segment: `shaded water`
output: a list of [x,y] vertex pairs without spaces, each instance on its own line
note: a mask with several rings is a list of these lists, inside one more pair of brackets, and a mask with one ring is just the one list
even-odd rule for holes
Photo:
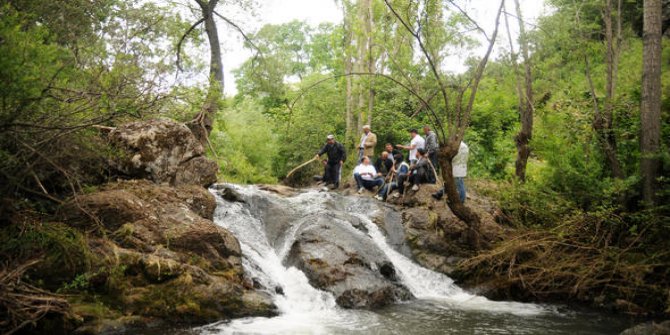
[[[367,198],[312,191],[285,198],[260,190],[252,186],[234,186],[246,199],[248,203],[229,203],[217,197],[218,205],[214,221],[231,231],[239,239],[244,257],[243,262],[246,273],[267,288],[282,287],[284,295],[270,291],[281,315],[272,318],[258,317],[236,319],[172,333],[203,334],[456,334],[616,334],[630,325],[625,321],[606,314],[543,305],[512,302],[496,302],[467,292],[458,287],[449,277],[422,267],[398,251],[397,243],[388,243],[385,235],[370,219],[381,211],[380,203]],[[349,228],[351,234],[362,234],[386,255],[393,264],[401,281],[418,299],[377,310],[349,310],[338,307],[332,295],[312,287],[303,273],[294,267],[287,268],[282,264],[301,226],[313,223],[316,215],[328,215],[328,213],[345,213],[359,219],[366,229],[357,229],[339,216],[333,215],[333,220],[340,220],[342,225]],[[280,230],[268,228],[268,220],[287,220],[288,224]],[[282,208],[281,213],[273,212],[272,208]]]

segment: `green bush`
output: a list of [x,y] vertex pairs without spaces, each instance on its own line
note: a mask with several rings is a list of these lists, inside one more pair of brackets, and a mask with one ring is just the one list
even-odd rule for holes
[[216,157],[221,168],[222,176],[225,182],[246,183],[276,183],[276,178],[273,169],[278,152],[277,136],[274,134],[272,124],[264,113],[263,106],[251,99],[247,99],[229,108],[226,108],[219,116],[211,135],[210,139],[216,151]]

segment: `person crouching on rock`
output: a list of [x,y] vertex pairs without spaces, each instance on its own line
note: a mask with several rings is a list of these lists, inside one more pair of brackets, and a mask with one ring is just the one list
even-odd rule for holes
[[372,190],[374,187],[379,186],[381,187],[384,183],[383,177],[378,177],[377,172],[373,165],[370,164],[370,160],[368,156],[363,156],[361,163],[354,169],[354,177],[356,181],[358,189],[358,194],[362,193],[364,189]]
[[328,158],[325,162],[323,182],[327,185],[332,184],[334,188],[338,189],[340,178],[340,171],[343,164],[346,159],[346,152],[344,146],[340,143],[336,141],[333,135],[327,135],[327,142],[317,154],[315,158],[317,159],[326,152]]
[[420,184],[429,183],[435,183],[435,175],[429,163],[429,160],[426,149],[421,148],[417,150],[416,155],[417,159],[416,163],[411,166],[410,170],[410,174],[409,181],[413,191],[418,191]]
[[387,151],[383,151],[380,156],[375,162],[374,166],[377,172],[377,176],[380,176],[385,178],[391,173],[393,166],[394,162]]
[[392,172],[394,175],[394,177],[390,183],[388,183],[381,187],[376,197],[379,201],[386,201],[387,196],[397,188],[399,192],[393,195],[397,197],[404,193],[404,182],[406,181],[409,171],[410,166],[403,159],[402,154],[396,154],[394,157],[394,164]]

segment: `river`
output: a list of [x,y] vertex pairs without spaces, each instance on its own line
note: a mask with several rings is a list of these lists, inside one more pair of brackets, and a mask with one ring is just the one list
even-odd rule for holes
[[[383,232],[371,220],[382,208],[380,203],[367,197],[345,196],[330,192],[309,191],[289,197],[282,197],[253,186],[231,186],[244,197],[260,197],[284,209],[295,221],[286,229],[273,233],[269,239],[265,220],[271,220],[274,213],[263,213],[263,206],[256,206],[243,202],[227,202],[216,194],[218,203],[214,222],[234,233],[240,242],[243,254],[243,263],[246,273],[264,287],[282,287],[282,293],[271,292],[280,316],[243,318],[194,328],[169,331],[164,330],[160,333],[215,335],[213,334],[617,334],[631,325],[627,320],[613,315],[587,310],[572,309],[564,306],[494,301],[470,293],[458,287],[449,277],[422,267],[389,244]],[[289,251],[299,227],[310,223],[309,214],[342,211],[359,218],[364,225],[369,241],[382,251],[394,265],[400,280],[417,299],[376,310],[355,310],[339,308],[331,294],[312,287],[304,273],[293,267],[284,266],[283,261]]]

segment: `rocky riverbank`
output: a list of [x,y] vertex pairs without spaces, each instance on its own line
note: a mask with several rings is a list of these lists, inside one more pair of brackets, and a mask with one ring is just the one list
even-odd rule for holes
[[231,233],[212,222],[216,203],[214,196],[205,188],[217,180],[218,165],[205,157],[202,146],[185,125],[166,119],[132,123],[116,128],[106,135],[115,154],[107,165],[118,180],[91,187],[65,201],[54,215],[31,215],[17,212],[9,227],[4,227],[1,237],[6,244],[19,246],[3,248],[3,253],[10,259],[38,257],[40,261],[26,272],[32,281],[44,288],[64,294],[60,298],[67,307],[56,313],[46,314],[36,325],[23,328],[24,332],[96,334],[165,322],[197,324],[244,316],[275,315],[276,308],[268,295],[257,291],[244,276],[239,242]]

